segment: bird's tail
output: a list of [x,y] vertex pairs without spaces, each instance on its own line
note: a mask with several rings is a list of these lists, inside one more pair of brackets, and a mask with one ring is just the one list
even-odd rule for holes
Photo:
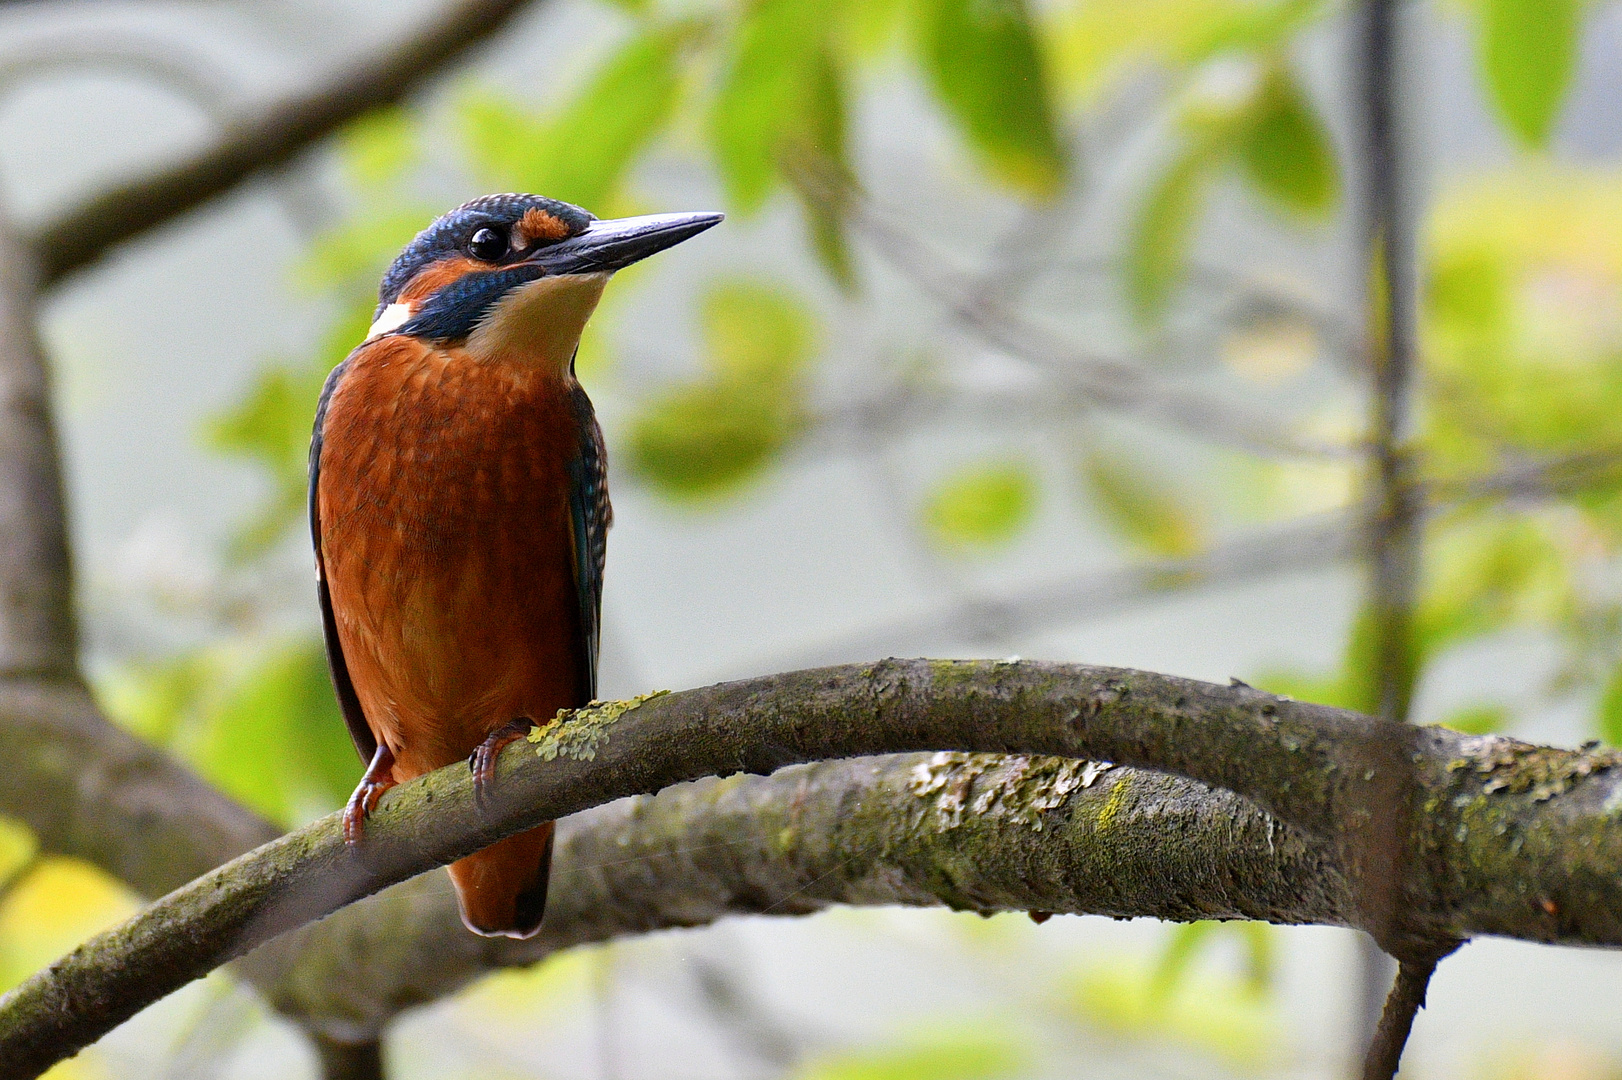
[[531,937],[539,930],[545,906],[553,845],[554,823],[548,822],[503,840],[448,866],[458,899],[462,920],[471,931],[486,936],[505,936],[521,939]]

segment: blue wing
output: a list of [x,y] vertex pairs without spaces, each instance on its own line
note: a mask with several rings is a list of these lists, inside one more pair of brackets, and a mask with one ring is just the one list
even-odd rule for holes
[[597,674],[600,637],[601,602],[607,531],[613,519],[607,490],[606,455],[602,434],[589,399],[578,384],[573,391],[580,453],[571,464],[570,504],[572,524],[574,565],[580,616],[583,673],[589,699],[597,698]]
[[324,423],[329,400],[350,364],[347,358],[334,368],[325,381],[316,410],[309,459],[309,517],[318,581],[318,592],[327,659],[335,692],[349,732],[363,762],[370,762],[377,747],[376,739],[367,723],[349,674],[339,639],[324,566],[318,492]]

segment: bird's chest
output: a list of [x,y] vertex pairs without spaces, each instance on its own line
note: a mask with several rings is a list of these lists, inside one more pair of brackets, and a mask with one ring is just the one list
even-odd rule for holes
[[469,361],[457,353],[425,353],[421,356],[375,360],[352,367],[332,397],[323,427],[322,498],[335,503],[323,531],[359,544],[398,546],[402,555],[428,562],[463,559],[478,550],[542,526],[567,526],[568,463],[579,451],[578,421],[570,406],[570,390],[561,380]]
[[375,658],[402,704],[413,698],[440,709],[524,683],[533,664],[572,669],[577,620],[570,507],[571,463],[578,454],[580,433],[569,386],[556,377],[474,361],[458,354],[398,349],[378,356],[358,355],[331,398],[323,425],[319,501],[324,561],[341,635]]

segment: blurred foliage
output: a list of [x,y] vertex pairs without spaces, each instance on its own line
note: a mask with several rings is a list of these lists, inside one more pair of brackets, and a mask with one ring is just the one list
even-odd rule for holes
[[1268,924],[1253,922],[1222,922],[1207,920],[1171,926],[1167,944],[1154,970],[1152,982],[1153,994],[1161,999],[1173,994],[1193,967],[1194,960],[1202,948],[1222,938],[1236,940],[1241,947],[1244,959],[1243,977],[1248,993],[1260,999],[1273,989],[1275,962],[1274,950],[1276,933]]
[[1017,1075],[1025,1069],[1029,1056],[1013,1038],[998,1035],[983,1017],[976,1017],[969,1023],[946,1028],[923,1030],[888,1045],[871,1046],[817,1057],[793,1073],[794,1080],[996,1080]]
[[1064,182],[1067,164],[1049,98],[1048,84],[1024,0],[918,0],[920,56],[931,86],[971,146],[979,153],[993,175],[1040,198],[1056,196]]
[[1235,171],[1264,201],[1303,222],[1325,221],[1339,201],[1339,167],[1331,139],[1319,115],[1284,58],[1275,54],[1254,58],[1234,89],[1225,82],[1217,92],[1192,92],[1184,106],[1177,138],[1162,173],[1150,182],[1126,240],[1125,269],[1127,296],[1137,316],[1151,324],[1161,318],[1186,278],[1190,247],[1214,181],[1225,171]]
[[85,939],[133,915],[140,907],[139,899],[113,877],[81,860],[62,857],[47,857],[31,862],[18,880],[7,882],[0,900],[0,990],[8,990],[30,974],[59,958]]
[[473,93],[462,105],[464,138],[476,171],[488,186],[505,190],[543,192],[552,197],[594,208],[608,217],[621,196],[619,188],[630,165],[668,123],[678,102],[681,53],[705,31],[701,23],[682,22],[671,25],[654,23],[630,37],[560,111],[537,120],[505,98],[487,91]]
[[629,469],[657,492],[674,499],[708,498],[734,490],[755,477],[808,423],[806,369],[815,349],[817,329],[814,317],[790,291],[741,280],[714,284],[703,298],[700,309],[706,361],[704,374],[651,396],[625,435]]
[[1506,127],[1527,146],[1545,147],[1575,70],[1579,47],[1580,19],[1586,0],[1478,0],[1481,67],[1490,97]]
[[922,509],[922,519],[931,536],[944,546],[954,550],[988,549],[1002,546],[1018,535],[1033,516],[1036,504],[1037,477],[1029,463],[1022,461],[1001,461],[968,467],[940,481],[930,493]]
[[1265,978],[1258,979],[1254,970],[1233,974],[1191,964],[1176,954],[1189,951],[1212,931],[1181,926],[1175,930],[1169,952],[1156,964],[1131,955],[1091,961],[1068,978],[1062,988],[1063,1007],[1087,1028],[1123,1039],[1159,1045],[1170,1045],[1211,1057],[1241,1071],[1261,1071],[1281,1056],[1275,1033],[1279,1025],[1276,999],[1265,991]]
[[595,967],[604,962],[604,950],[612,951],[613,945],[603,945],[591,948],[578,948],[555,954],[544,961],[526,968],[501,971],[481,980],[458,998],[458,1007],[486,1022],[492,1021],[532,1024],[538,1014],[552,1022],[577,1013],[589,1004]]
[[153,742],[167,747],[212,783],[272,820],[292,826],[341,806],[361,774],[361,766],[334,698],[320,640],[300,635],[290,639],[231,641],[156,663],[126,665],[102,681],[99,690],[110,713]]
[[1157,557],[1184,558],[1196,554],[1206,545],[1206,526],[1198,511],[1178,491],[1178,484],[1122,451],[1093,448],[1081,462],[1081,473],[1093,506],[1113,534],[1130,545]]

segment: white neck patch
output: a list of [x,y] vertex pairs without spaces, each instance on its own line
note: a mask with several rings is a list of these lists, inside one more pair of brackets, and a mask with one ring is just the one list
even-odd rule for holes
[[381,312],[368,331],[367,341],[395,330],[406,323],[414,315],[414,305],[407,303],[394,303],[389,305]]

